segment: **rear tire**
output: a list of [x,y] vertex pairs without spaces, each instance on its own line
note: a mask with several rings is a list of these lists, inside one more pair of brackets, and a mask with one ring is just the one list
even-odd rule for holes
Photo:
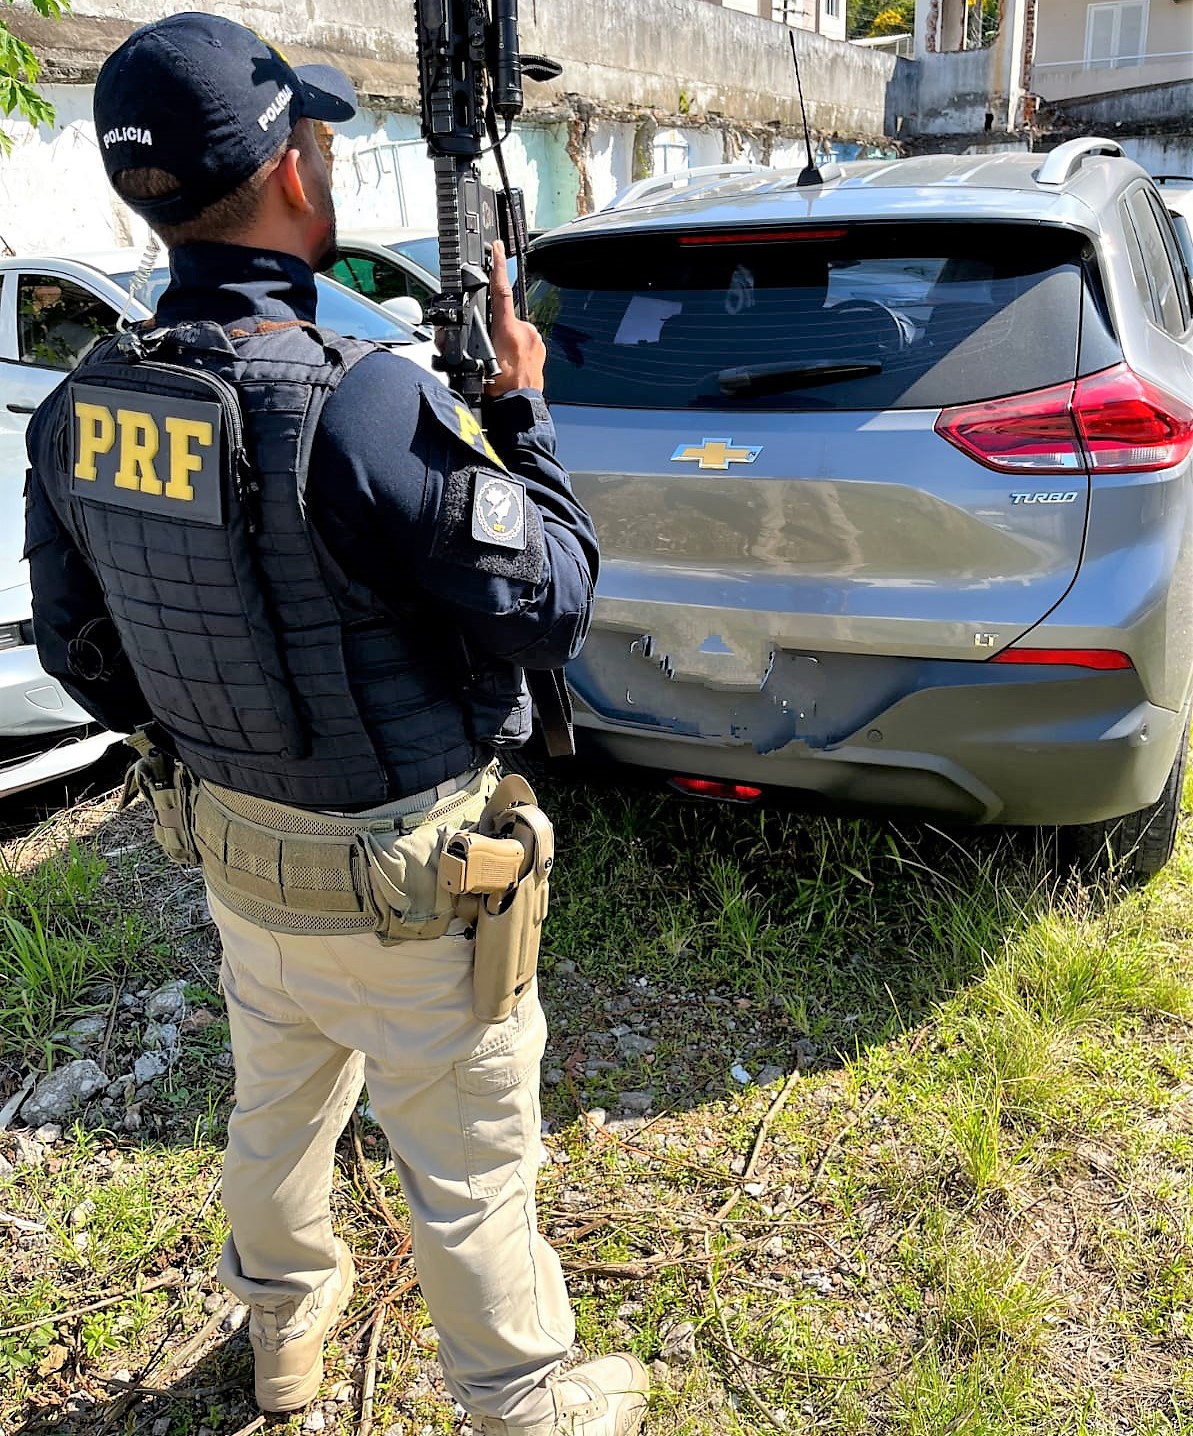
[[1167,864],[1173,852],[1181,811],[1190,737],[1190,715],[1186,713],[1180,744],[1166,783],[1158,799],[1147,807],[1117,818],[1060,829],[1061,851],[1070,864],[1094,876],[1112,874],[1129,883],[1141,882],[1155,875]]

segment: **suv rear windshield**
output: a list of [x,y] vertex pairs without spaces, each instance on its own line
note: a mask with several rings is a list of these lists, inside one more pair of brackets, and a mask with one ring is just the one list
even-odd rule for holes
[[758,407],[785,410],[933,408],[1043,387],[1074,378],[1077,365],[1087,241],[1070,231],[1041,225],[870,223],[751,231],[632,234],[561,241],[529,255],[531,315],[547,340],[546,396],[557,403],[640,408]]

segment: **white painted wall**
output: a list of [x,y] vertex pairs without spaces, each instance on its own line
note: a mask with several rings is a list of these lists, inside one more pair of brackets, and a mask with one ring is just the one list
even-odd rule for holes
[[[102,168],[91,113],[92,86],[53,85],[44,91],[57,110],[55,123],[34,129],[18,118],[0,121],[13,139],[12,153],[0,163],[0,253],[7,246],[17,253],[53,251],[78,253],[146,242],[148,229],[111,191]],[[361,109],[353,120],[332,130],[332,185],[341,229],[436,228],[433,172],[414,116]],[[573,218],[578,210],[579,177],[567,151],[567,126],[560,123],[519,126],[505,144],[511,182],[523,189],[531,228],[549,228]],[[599,209],[632,180],[635,125],[629,121],[597,120],[591,125],[588,169],[594,204]],[[670,158],[693,167],[719,163],[726,158],[763,164],[766,156],[760,141],[730,130],[728,144],[722,128],[694,125],[657,131],[656,141],[677,146]],[[785,138],[777,140],[769,161],[776,165],[803,166],[803,144]],[[497,185],[496,166],[491,157],[481,163],[486,182]],[[833,157],[831,144],[821,146],[820,160]],[[656,149],[655,173],[663,173],[661,149]]]
[[[0,122],[13,141],[12,153],[0,161],[0,253],[6,246],[18,254],[61,249],[80,252],[144,243],[148,228],[117,199],[107,182],[99,155],[91,112],[92,86],[50,85],[43,91],[57,111],[54,124],[35,128],[15,117]],[[433,170],[413,116],[361,110],[352,121],[334,129],[332,151],[333,189],[341,228],[436,227]],[[557,126],[529,126],[514,132],[505,148],[512,183],[524,189],[531,227],[549,227],[576,215],[577,177],[566,152],[566,131]],[[616,153],[618,177],[605,198],[628,181],[633,128],[628,146],[614,134],[600,137],[606,150]],[[491,157],[482,163],[482,175],[493,185],[499,179]]]
[[20,254],[70,245],[76,250],[108,248],[143,242],[148,230],[118,201],[108,185],[100,159],[91,112],[91,86],[44,86],[45,96],[57,109],[55,125],[33,129],[23,120],[11,117],[0,122],[13,141],[12,153],[0,160],[0,244]]
[[1120,142],[1126,154],[1153,175],[1176,175],[1193,176],[1193,134],[1165,136],[1146,136],[1134,138],[1121,138]]

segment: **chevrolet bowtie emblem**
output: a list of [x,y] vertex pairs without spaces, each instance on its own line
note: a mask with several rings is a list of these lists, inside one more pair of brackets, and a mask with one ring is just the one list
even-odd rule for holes
[[671,462],[696,461],[701,470],[728,470],[730,463],[753,463],[762,451],[762,446],[734,445],[731,439],[704,437],[699,446],[680,445],[671,456]]

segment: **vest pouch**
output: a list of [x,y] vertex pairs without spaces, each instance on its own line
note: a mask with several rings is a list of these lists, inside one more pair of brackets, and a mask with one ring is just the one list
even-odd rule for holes
[[456,833],[477,827],[500,781],[496,763],[489,765],[471,787],[439,801],[425,811],[403,816],[400,829],[388,832],[372,830],[361,833],[369,893],[376,912],[378,938],[385,944],[443,936],[455,915],[455,901],[440,882],[439,867],[444,847]]
[[440,937],[445,933],[454,915],[452,900],[440,887],[438,879],[439,858],[448,829],[432,823],[426,823],[410,832],[362,833],[369,893],[376,911],[378,935],[383,944]]
[[206,880],[214,895],[235,912],[259,926],[282,933],[330,936],[373,931],[384,944],[443,936],[454,915],[450,896],[439,891],[438,872],[441,844],[461,826],[474,826],[498,782],[495,764],[481,773],[474,785],[415,813],[348,815],[300,808],[242,793],[200,779],[193,800],[193,832]]
[[170,861],[183,866],[196,866],[202,861],[194,839],[192,806],[195,788],[194,778],[182,764],[156,750],[152,757],[142,756],[134,763],[133,780],[138,790],[151,806],[153,814],[153,836]]

